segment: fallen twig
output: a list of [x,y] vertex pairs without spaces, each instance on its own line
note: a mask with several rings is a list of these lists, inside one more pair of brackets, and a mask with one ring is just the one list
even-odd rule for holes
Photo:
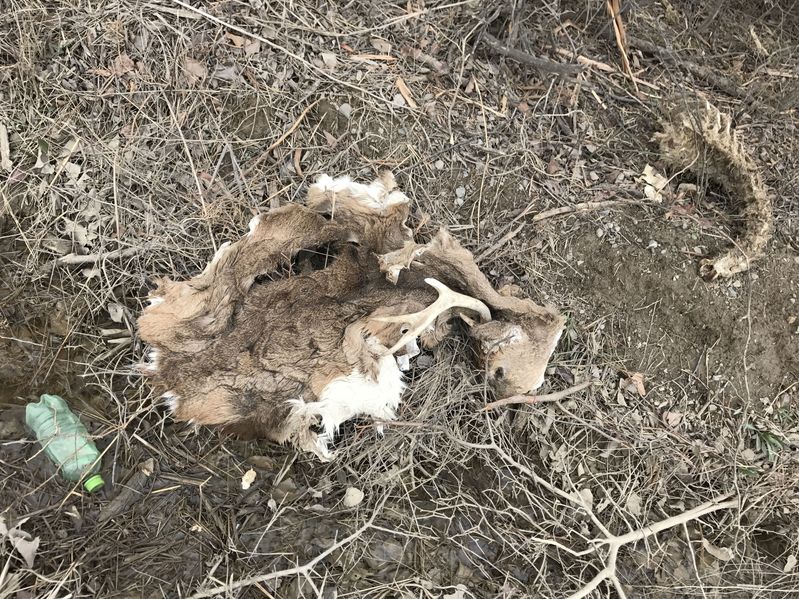
[[711,86],[723,92],[731,97],[737,98],[759,109],[765,105],[753,99],[750,89],[734,82],[730,79],[719,74],[720,70],[701,65],[677,55],[671,50],[659,46],[651,42],[633,37],[627,37],[628,44],[650,54],[654,55],[665,62],[680,65],[693,75],[705,81]]
[[722,509],[731,509],[739,506],[739,499],[728,494],[714,499],[690,510],[620,536],[613,536],[593,541],[595,548],[607,546],[609,550],[605,566],[598,574],[581,589],[566,599],[581,599],[588,596],[604,580],[609,580],[614,586],[621,597],[626,597],[616,574],[616,562],[619,549],[624,545],[637,542],[663,531],[688,522]]
[[632,82],[637,93],[638,89],[629,61],[628,54],[628,47],[624,25],[621,16],[621,0],[607,0],[606,5],[609,14],[613,24],[614,33],[618,48],[621,56],[623,69]]
[[550,394],[540,395],[518,395],[488,403],[479,411],[489,411],[502,406],[524,404],[534,404],[559,401],[576,393],[588,387],[601,384],[597,381],[587,381],[564,390]]
[[103,508],[100,512],[98,519],[101,523],[114,518],[120,515],[130,508],[134,503],[144,497],[144,488],[147,482],[154,472],[156,467],[154,458],[150,458],[139,464],[134,472],[124,484],[118,494],[107,504]]
[[63,256],[57,259],[58,262],[64,264],[80,264],[95,263],[106,260],[111,260],[121,258],[125,258],[133,256],[144,250],[144,247],[132,247],[130,248],[120,249],[98,254],[90,254],[82,255],[71,253]]
[[595,553],[600,547],[608,547],[608,553],[602,570],[579,590],[566,599],[581,599],[588,596],[605,580],[610,581],[621,599],[626,599],[627,596],[616,574],[616,563],[619,551],[622,546],[643,540],[660,532],[702,517],[719,510],[737,508],[740,504],[740,498],[731,494],[722,495],[687,511],[621,535],[613,535],[579,493],[568,493],[535,473],[532,469],[515,459],[494,441],[489,444],[477,444],[459,440],[459,444],[475,449],[490,450],[495,452],[506,462],[552,493],[581,508],[593,522],[604,538],[599,538],[589,541],[590,548],[577,551],[553,540],[535,539],[543,543],[557,546],[573,555],[583,556]]
[[582,71],[583,67],[579,65],[560,63],[534,56],[530,54],[508,46],[489,33],[484,31],[481,40],[494,51],[518,62],[535,68],[542,72],[549,73],[553,73],[563,76],[576,74]]
[[628,200],[604,200],[602,201],[592,201],[584,202],[568,206],[553,208],[539,213],[534,216],[532,222],[539,222],[546,219],[566,214],[585,212],[621,205],[639,205],[643,202]]
[[333,545],[303,565],[247,578],[193,594],[187,599],[201,599],[218,595],[256,584],[290,576],[308,574],[320,562],[336,551],[356,540],[368,529],[372,526],[387,498],[386,495],[374,509],[371,516],[367,522],[351,534]]

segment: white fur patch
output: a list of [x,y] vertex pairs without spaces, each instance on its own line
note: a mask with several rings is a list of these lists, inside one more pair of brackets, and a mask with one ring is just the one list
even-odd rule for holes
[[337,193],[348,191],[353,196],[361,200],[365,206],[380,211],[397,204],[406,203],[410,201],[406,195],[397,190],[388,192],[383,182],[378,179],[368,185],[355,182],[348,176],[340,176],[335,179],[325,174],[319,177],[312,187],[322,192],[329,192]]
[[381,358],[378,380],[375,381],[356,370],[346,376],[335,379],[325,386],[318,402],[305,402],[298,400],[292,400],[295,410],[303,415],[319,417],[323,431],[319,436],[319,442],[324,444],[325,448],[331,443],[341,424],[357,416],[368,416],[382,420],[392,420],[396,418],[395,413],[406,385],[402,382],[402,375],[393,356],[389,355]]
[[157,349],[153,348],[148,352],[147,357],[148,361],[141,364],[141,367],[148,372],[153,373],[158,370],[158,359],[159,355]]
[[261,220],[261,215],[259,214],[255,216],[249,221],[248,227],[249,229],[248,235],[253,233],[259,224]]
[[228,249],[231,244],[230,240],[221,244],[215,253],[213,257],[211,262],[212,264],[220,259]]
[[148,299],[149,305],[148,307],[156,306],[163,303],[164,301],[163,297],[158,296],[154,296],[149,298]]
[[160,397],[164,402],[168,409],[173,413],[176,411],[178,405],[179,397],[169,390]]

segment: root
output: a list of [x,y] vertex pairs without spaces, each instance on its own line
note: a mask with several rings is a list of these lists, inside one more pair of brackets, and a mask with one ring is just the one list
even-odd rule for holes
[[772,234],[773,212],[770,198],[756,166],[732,126],[731,118],[706,101],[694,105],[691,110],[672,111],[670,119],[663,124],[663,132],[655,135],[665,160],[675,168],[688,168],[698,176],[708,176],[719,183],[730,196],[743,205],[742,215],[745,219],[744,232],[729,250],[718,256],[700,262],[700,274],[704,279],[713,280],[719,277],[726,278],[747,270],[752,261],[761,257]]

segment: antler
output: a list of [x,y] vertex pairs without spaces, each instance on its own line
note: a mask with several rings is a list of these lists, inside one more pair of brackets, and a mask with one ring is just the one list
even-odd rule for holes
[[416,338],[430,325],[434,322],[439,315],[452,308],[462,308],[471,310],[478,313],[482,321],[491,321],[491,314],[489,308],[482,302],[475,298],[455,292],[436,279],[426,277],[425,282],[435,288],[439,295],[433,304],[418,312],[404,315],[377,317],[373,319],[381,322],[398,323],[406,323],[409,328],[387,353],[392,354]]

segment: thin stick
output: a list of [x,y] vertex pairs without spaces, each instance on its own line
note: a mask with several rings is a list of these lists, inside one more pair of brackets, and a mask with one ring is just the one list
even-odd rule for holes
[[95,263],[106,260],[131,257],[146,249],[143,247],[132,247],[130,248],[120,249],[98,254],[92,254],[80,255],[72,253],[63,256],[57,259],[58,262],[64,264],[80,264]]
[[480,411],[484,412],[508,405],[527,404],[533,404],[559,401],[574,394],[588,387],[602,384],[597,381],[587,381],[564,390],[550,394],[540,395],[519,395],[486,404]]
[[619,550],[622,546],[642,540],[663,531],[686,523],[722,509],[732,509],[739,506],[739,498],[735,497],[726,501],[730,496],[729,494],[714,499],[688,511],[620,536],[612,536],[608,538],[595,541],[595,547],[607,545],[609,549],[608,557],[604,568],[590,581],[574,594],[570,595],[567,599],[581,599],[588,596],[604,580],[610,580],[618,590],[623,591],[616,573],[616,560]]
[[576,74],[584,70],[581,65],[566,64],[540,58],[508,46],[489,33],[485,31],[482,36],[482,41],[493,50],[497,53],[512,59],[518,62],[535,68],[542,72],[557,74],[561,76]]
[[304,565],[243,579],[237,582],[220,586],[193,594],[187,599],[201,599],[214,596],[252,585],[289,576],[303,575],[312,571],[315,566],[331,554],[354,541],[372,526],[387,498],[386,495],[375,509],[368,521],[354,532],[318,555]]
[[606,200],[602,201],[594,201],[584,202],[568,206],[559,207],[544,211],[535,215],[531,221],[538,222],[550,218],[566,214],[586,212],[594,210],[626,204],[633,205],[639,205],[643,202],[626,200]]
[[316,100],[308,105],[288,129],[274,142],[257,158],[245,169],[244,173],[245,177],[250,174],[252,170],[268,157],[269,153],[283,143],[299,126],[309,112],[320,100]]

